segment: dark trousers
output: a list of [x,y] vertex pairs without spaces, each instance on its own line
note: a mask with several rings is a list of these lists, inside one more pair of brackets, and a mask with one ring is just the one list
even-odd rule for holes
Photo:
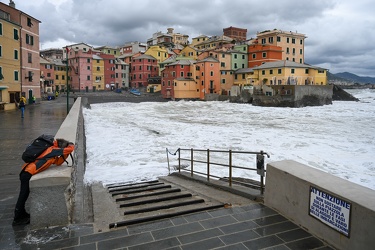
[[21,171],[21,172],[19,175],[21,184],[20,187],[20,191],[18,199],[16,204],[15,211],[15,217],[13,218],[17,219],[25,215],[26,214],[25,205],[26,202],[29,196],[30,191],[29,186],[29,182],[32,176],[31,174],[25,171]]

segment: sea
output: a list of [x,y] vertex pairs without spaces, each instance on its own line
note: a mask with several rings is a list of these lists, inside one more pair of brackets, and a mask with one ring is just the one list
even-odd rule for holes
[[[293,160],[362,186],[375,190],[375,89],[351,89],[346,91],[359,99],[359,101],[333,101],[333,105],[297,108],[260,107],[249,105],[215,101],[210,102],[194,101],[146,102],[137,103],[120,102],[92,104],[90,109],[84,109],[87,161],[85,182],[100,182],[104,184],[123,182],[130,183],[155,179],[175,171],[177,156],[173,154],[179,148],[265,152],[270,156],[265,163],[283,160]],[[254,171],[239,171],[234,172],[234,176],[259,180],[259,175]],[[255,160],[242,157],[237,157],[235,164],[248,167],[255,167]],[[212,170],[216,176],[228,177],[228,169],[216,167]],[[189,162],[185,165],[189,169]]]

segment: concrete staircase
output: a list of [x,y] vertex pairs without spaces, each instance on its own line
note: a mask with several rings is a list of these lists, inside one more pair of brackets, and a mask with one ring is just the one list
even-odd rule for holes
[[105,186],[107,194],[111,197],[112,202],[117,208],[120,217],[114,216],[109,223],[109,229],[168,218],[202,211],[224,207],[224,203],[212,200],[206,197],[191,192],[186,189],[164,181],[157,180],[130,184],[126,184],[116,183]]

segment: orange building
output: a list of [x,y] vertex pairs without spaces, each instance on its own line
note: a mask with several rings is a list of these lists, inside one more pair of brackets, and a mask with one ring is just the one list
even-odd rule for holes
[[204,101],[207,94],[221,94],[220,79],[220,61],[212,57],[208,57],[204,59],[196,62],[196,81],[198,84],[200,92],[199,98]]
[[248,67],[250,68],[262,65],[263,63],[277,61],[282,60],[282,47],[271,45],[265,45],[254,43],[256,44],[249,45],[248,48]]

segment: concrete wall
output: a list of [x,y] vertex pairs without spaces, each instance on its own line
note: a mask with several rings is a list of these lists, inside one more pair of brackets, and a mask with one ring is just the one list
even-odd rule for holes
[[331,85],[289,85],[285,86],[281,85],[271,85],[268,87],[272,88],[274,93],[281,93],[281,89],[284,87],[292,92],[290,95],[285,95],[275,94],[272,96],[258,95],[254,95],[252,104],[255,106],[283,107],[295,107],[316,106],[320,106],[325,105],[332,104],[333,86]]
[[[71,177],[73,172],[71,156],[67,159],[68,163],[64,163],[60,166],[52,166],[46,170],[33,176],[30,181],[30,214],[31,212],[30,224],[32,228],[37,228],[60,225],[68,225],[71,219],[72,205],[74,184]],[[78,98],[70,110],[66,118],[56,134],[54,138],[63,138],[69,141],[76,143],[78,127],[78,122],[81,111],[81,98]],[[76,151],[72,152],[74,156]]]
[[[265,205],[276,210],[283,215],[304,228],[312,234],[322,239],[338,249],[374,249],[375,243],[375,191],[334,176],[324,172],[299,163],[294,161],[287,160],[283,161],[275,162],[267,164],[267,174],[265,196],[264,201]],[[311,186],[338,198],[346,201],[350,203],[349,237],[348,237],[310,215],[310,192]]]

